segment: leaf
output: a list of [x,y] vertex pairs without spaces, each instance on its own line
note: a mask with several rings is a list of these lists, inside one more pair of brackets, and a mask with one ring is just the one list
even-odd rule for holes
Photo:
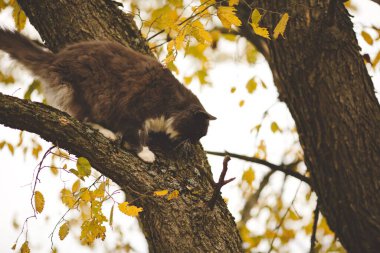
[[113,223],[113,219],[114,209],[114,205],[113,205],[110,211],[109,225],[112,227]]
[[367,32],[363,31],[362,30],[361,35],[366,42],[370,45],[373,45],[373,41],[374,42],[372,38]]
[[31,95],[35,90],[39,92],[37,93],[41,93],[41,85],[40,81],[36,80],[34,80],[29,86],[27,90],[24,95],[24,99],[30,100],[31,99]]
[[242,100],[239,102],[239,107],[240,107],[244,106],[245,102],[246,101]]
[[252,25],[259,26],[259,22],[260,22],[262,16],[258,10],[256,9],[255,8],[251,15],[251,23]]
[[231,87],[230,91],[231,93],[235,93],[236,89],[236,87]]
[[251,94],[255,91],[257,87],[257,83],[254,79],[253,77],[252,79],[251,79],[247,82],[246,87],[247,91]]
[[30,253],[30,250],[28,245],[28,241],[25,241],[22,245],[20,251],[22,253]]
[[152,194],[155,196],[164,196],[168,194],[168,190],[162,190],[160,191],[156,191]]
[[275,28],[273,34],[274,39],[277,39],[280,34],[281,34],[282,37],[284,37],[284,33],[286,28],[287,23],[289,19],[289,15],[286,13],[284,13]]
[[73,195],[70,190],[66,189],[62,189],[61,192],[61,199],[64,204],[70,208],[73,208],[76,201]]
[[380,50],[375,57],[372,64],[373,64],[373,67],[374,69],[379,62],[380,60]]
[[255,173],[254,171],[251,167],[243,173],[242,180],[246,182],[250,185],[252,184],[255,178]]
[[130,206],[128,202],[123,202],[118,205],[119,210],[123,213],[129,216],[135,217],[138,216],[139,213],[143,211],[143,208],[131,205]]
[[25,28],[26,20],[27,19],[26,15],[17,2],[18,1],[13,1],[13,9],[14,7],[12,14],[17,30],[20,31]]
[[79,176],[89,176],[91,173],[91,166],[89,162],[86,158],[83,157],[79,157],[77,161],[76,165],[78,172]]
[[262,16],[258,10],[256,9],[252,12],[251,17],[251,25],[253,29],[256,34],[265,38],[270,39],[268,29],[263,27],[260,27],[259,24],[260,21]]
[[232,25],[239,26],[242,24],[240,20],[236,15],[236,10],[234,7],[220,6],[217,11],[217,15],[225,28],[230,29]]
[[68,235],[69,231],[69,227],[68,222],[66,222],[60,227],[59,232],[59,236],[60,240],[64,240],[67,235]]
[[271,130],[274,134],[275,133],[278,131],[280,131],[280,129],[277,123],[276,122],[272,122],[271,125]]
[[[15,250],[17,245],[15,244],[14,244],[11,249],[14,250]],[[0,1],[0,6],[1,4],[1,0]]]
[[179,194],[179,191],[177,190],[175,190],[171,192],[167,197],[168,200],[172,200],[173,199],[178,198]]
[[86,202],[89,202],[91,199],[91,195],[88,189],[86,188],[82,188],[81,191],[83,190],[83,191],[80,196],[80,200],[81,199]]
[[93,191],[93,195],[91,195],[95,198],[102,198],[104,197],[105,189],[105,182],[102,182],[97,189]]
[[7,143],[7,146],[11,154],[14,155],[14,151],[15,153],[13,145],[9,143]]
[[269,32],[267,28],[254,26],[252,24],[253,29],[255,33],[256,34],[265,38],[270,39],[269,34]]
[[77,180],[73,183],[72,188],[72,192],[74,193],[78,192],[78,191],[80,188],[80,180]]
[[35,193],[34,197],[36,210],[38,213],[42,213],[42,212],[44,208],[45,201],[43,196],[41,192],[37,191],[35,191]]

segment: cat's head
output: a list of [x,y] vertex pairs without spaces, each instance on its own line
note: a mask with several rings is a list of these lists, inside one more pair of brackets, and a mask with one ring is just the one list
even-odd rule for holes
[[206,135],[208,130],[210,120],[215,120],[216,118],[207,112],[202,106],[194,105],[178,113],[175,117],[173,124],[173,128],[178,134],[176,139],[179,141],[190,141],[191,143],[195,143],[199,141],[202,137]]

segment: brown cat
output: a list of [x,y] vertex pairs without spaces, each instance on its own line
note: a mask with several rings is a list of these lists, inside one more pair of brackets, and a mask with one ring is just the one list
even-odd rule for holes
[[116,133],[121,133],[124,147],[135,152],[143,160],[150,163],[154,162],[155,156],[146,145],[149,132],[165,132],[171,140],[178,142],[187,141],[194,143],[207,134],[209,120],[216,119],[205,110],[196,96],[189,90],[179,83],[175,77],[155,59],[113,42],[101,41],[93,41],[76,43],[68,46],[56,54],[44,50],[19,33],[0,29],[0,49],[10,54],[10,56],[23,64],[41,79],[44,93],[49,104],[66,112],[78,119],[89,123],[93,128],[97,129],[105,136],[116,141]]

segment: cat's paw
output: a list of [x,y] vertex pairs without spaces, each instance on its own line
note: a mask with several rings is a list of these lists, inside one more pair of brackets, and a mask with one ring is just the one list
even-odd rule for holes
[[117,135],[113,132],[107,129],[103,128],[102,129],[98,129],[100,133],[104,135],[107,138],[113,141],[119,140],[118,139]]
[[155,160],[155,156],[153,152],[149,150],[149,148],[145,146],[144,146],[141,151],[137,154],[139,158],[141,158],[144,162],[149,163],[153,163]]

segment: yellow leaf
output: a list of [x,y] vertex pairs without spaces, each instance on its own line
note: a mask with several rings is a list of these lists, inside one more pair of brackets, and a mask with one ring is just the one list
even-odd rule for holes
[[172,200],[173,199],[178,198],[179,194],[179,191],[177,190],[175,190],[171,192],[167,197],[168,200]]
[[138,216],[139,213],[143,211],[143,208],[134,206],[130,206],[128,202],[124,202],[118,205],[120,211],[125,214],[129,216],[135,217]]
[[380,50],[375,57],[372,64],[373,66],[374,69],[379,62],[380,60]]
[[239,102],[239,107],[240,107],[244,106],[245,102],[246,101],[242,100]]
[[251,23],[252,25],[259,26],[259,22],[260,22],[262,16],[258,10],[256,9],[255,8],[251,15]]
[[[17,245],[15,244],[14,244],[11,249],[14,250],[15,250]],[[1,2],[1,0],[0,0],[0,4]]]
[[[203,24],[199,21],[198,20],[191,23],[191,28],[190,32],[195,38],[199,42],[202,44],[209,45],[211,44],[213,40],[211,34],[205,30]],[[178,47],[175,48],[179,49]],[[177,38],[178,40],[178,37]]]
[[284,13],[275,28],[274,31],[273,35],[274,39],[277,39],[280,34],[284,37],[284,34],[289,17],[290,16],[286,13]]
[[251,79],[247,82],[246,87],[247,91],[251,94],[255,91],[257,87],[257,83],[254,79],[253,77],[252,79]]
[[22,253],[30,253],[30,250],[28,245],[28,241],[25,241],[22,245],[20,251]]
[[7,146],[11,154],[14,155],[14,151],[15,153],[13,145],[9,143],[7,143]]
[[72,192],[74,193],[78,192],[78,191],[80,188],[80,180],[77,180],[73,183],[72,188]]
[[374,44],[373,43],[373,39],[372,38],[367,32],[363,31],[362,30],[361,34],[364,40],[370,45]]
[[44,198],[41,192],[37,191],[36,190],[34,197],[36,210],[39,214],[40,213],[43,211],[45,202]]
[[228,1],[229,5],[229,6],[238,5],[239,1],[240,0],[230,0]]
[[168,194],[168,190],[162,190],[160,191],[155,191],[153,195],[156,196],[164,196]]
[[93,191],[93,195],[91,195],[95,198],[102,198],[104,197],[105,189],[105,182],[102,182],[97,189]]
[[268,29],[263,27],[260,27],[259,24],[260,21],[262,16],[258,10],[256,9],[252,12],[251,17],[251,25],[253,29],[256,34],[265,38],[266,38],[270,39]]
[[69,227],[68,222],[66,222],[60,227],[59,232],[59,236],[60,240],[64,240],[67,235],[69,232]]
[[271,125],[271,130],[274,134],[275,133],[278,131],[280,131],[280,129],[277,123],[276,122],[272,122]]
[[255,178],[255,173],[254,171],[251,167],[243,173],[242,180],[246,182],[250,185],[252,184]]
[[255,26],[256,25],[252,25],[253,29],[255,33],[256,34],[265,38],[270,39],[269,34],[269,32],[267,28]]
[[79,157],[77,160],[77,161],[76,165],[79,177],[84,176],[89,176],[91,173],[91,166],[89,162],[86,158],[82,157]]
[[75,203],[76,202],[74,197],[70,190],[66,189],[62,189],[61,192],[61,199],[64,204],[70,208],[73,208]]
[[236,89],[236,87],[231,87],[230,91],[231,93],[235,93]]
[[239,26],[241,25],[241,21],[240,20],[236,15],[236,9],[233,7],[232,7],[220,6],[217,11],[217,15],[222,23],[222,25],[226,28],[230,29],[232,25]]
[[18,1],[13,1],[13,9],[14,7],[12,14],[17,30],[20,31],[23,29],[24,29],[26,22],[26,15],[17,2]]
[[84,201],[87,202],[91,200],[91,196],[89,190],[85,188],[82,188],[81,190],[82,192],[82,189],[84,189],[81,195],[80,194],[80,198]]
[[109,225],[112,227],[113,223],[113,219],[114,205],[113,205],[110,211]]

